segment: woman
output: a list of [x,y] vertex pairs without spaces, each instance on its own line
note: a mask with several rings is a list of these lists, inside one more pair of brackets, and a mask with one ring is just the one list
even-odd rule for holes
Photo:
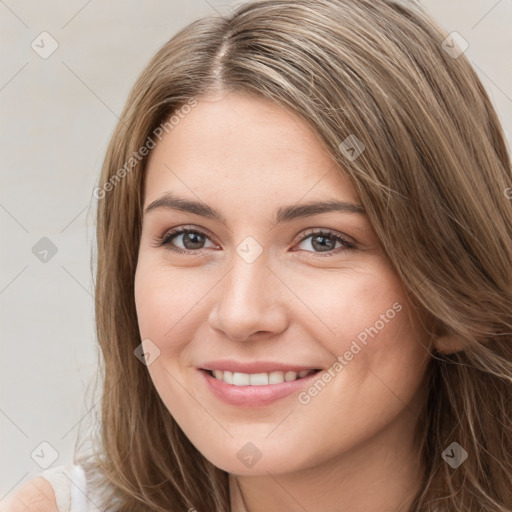
[[[160,49],[136,82],[107,150],[98,197],[97,333],[104,361],[101,428],[92,453],[78,453],[66,477],[87,496],[81,508],[56,499],[59,510],[196,511],[499,511],[512,511],[512,338],[512,171],[500,123],[483,87],[454,40],[442,32],[416,2],[386,0],[262,0],[243,4],[232,16],[201,19],[182,30]],[[49,495],[41,510],[55,510],[50,490],[61,490],[62,467],[44,473],[23,497]]]

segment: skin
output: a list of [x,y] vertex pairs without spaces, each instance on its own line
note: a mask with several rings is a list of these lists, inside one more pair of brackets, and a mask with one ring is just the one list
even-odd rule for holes
[[[208,204],[222,213],[227,223],[190,213],[161,208],[144,214],[135,283],[135,298],[141,339],[150,339],[161,353],[147,367],[157,391],[180,427],[203,455],[216,466],[230,473],[231,493],[238,483],[245,505],[234,501],[234,510],[256,512],[274,510],[321,512],[376,512],[406,510],[419,486],[421,471],[417,447],[413,444],[413,427],[425,399],[423,381],[429,357],[424,333],[399,281],[366,216],[337,210],[273,225],[272,218],[277,208],[298,203],[335,199],[359,203],[354,187],[334,163],[312,130],[296,116],[271,102],[239,93],[198,99],[198,104],[153,148],[147,167],[144,208],[167,192]],[[241,361],[270,360],[310,366],[327,370],[364,330],[374,325],[397,302],[402,309],[378,331],[326,386],[306,404],[299,403],[296,393],[267,406],[248,408],[226,404],[211,393],[197,367],[206,361],[229,358]],[[322,251],[309,234],[322,228],[356,242],[351,252],[338,242]],[[167,246],[156,247],[157,239],[180,225],[206,233],[203,239],[178,235]],[[264,251],[250,264],[235,252],[240,243],[251,235]],[[236,454],[249,441],[261,452],[261,459],[251,467],[245,467]],[[186,255],[172,252],[172,246],[190,250]]]
[[51,484],[44,477],[35,477],[24,484],[14,492],[0,502],[0,512],[58,512],[58,509],[54,490]]

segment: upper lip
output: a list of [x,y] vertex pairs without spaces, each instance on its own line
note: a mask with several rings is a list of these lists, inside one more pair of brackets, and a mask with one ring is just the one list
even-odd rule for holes
[[215,360],[217,361],[205,362],[199,366],[200,369],[209,370],[222,370],[240,373],[252,374],[261,373],[268,373],[274,371],[294,371],[298,373],[305,370],[313,370],[320,369],[319,367],[296,364],[291,364],[269,361],[247,362],[242,362],[231,360]]

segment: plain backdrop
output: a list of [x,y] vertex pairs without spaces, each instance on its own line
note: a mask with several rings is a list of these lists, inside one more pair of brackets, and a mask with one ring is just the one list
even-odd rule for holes
[[[0,225],[1,232],[0,299],[2,338],[0,413],[1,450],[0,455],[0,498],[41,471],[44,465],[70,464],[78,427],[91,410],[85,400],[87,387],[95,370],[97,351],[94,329],[93,269],[95,200],[92,196],[109,138],[134,80],[157,49],[182,27],[201,16],[218,13],[225,14],[237,3],[213,0],[135,0],[0,0],[0,31],[1,59],[0,74],[1,150]],[[423,4],[448,32],[457,31],[469,44],[466,54],[487,88],[504,125],[509,143],[512,124],[512,30],[512,0],[423,0]],[[56,50],[49,56],[44,55],[57,44]]]

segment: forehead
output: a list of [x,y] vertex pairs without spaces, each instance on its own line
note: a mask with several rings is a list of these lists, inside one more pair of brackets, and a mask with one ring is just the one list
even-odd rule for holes
[[327,193],[349,201],[357,202],[357,195],[346,177],[339,170],[317,136],[305,122],[289,111],[267,100],[239,93],[231,93],[213,98],[199,98],[196,106],[183,116],[152,150],[146,172],[145,205],[166,191],[180,191],[197,194],[201,199],[211,198],[228,199],[233,206],[242,204],[238,201],[250,200],[267,202],[273,198],[287,203],[304,199],[317,199]]

